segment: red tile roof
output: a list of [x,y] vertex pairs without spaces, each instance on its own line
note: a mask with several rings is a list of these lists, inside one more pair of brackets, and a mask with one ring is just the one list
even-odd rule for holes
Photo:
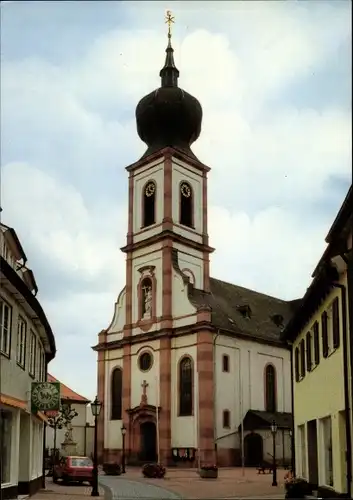
[[53,376],[48,373],[47,380],[49,382],[58,382],[60,383],[61,395],[61,399],[68,400],[76,402],[89,403],[90,401],[82,396],[78,394],[57,379]]

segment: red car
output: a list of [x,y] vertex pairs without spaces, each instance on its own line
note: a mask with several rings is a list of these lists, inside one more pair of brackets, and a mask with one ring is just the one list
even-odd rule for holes
[[53,478],[53,482],[57,483],[60,478],[64,483],[75,482],[83,483],[84,482],[88,482],[92,485],[93,477],[93,464],[91,459],[87,457],[71,456],[66,457],[62,457],[59,462],[59,464],[54,465]]

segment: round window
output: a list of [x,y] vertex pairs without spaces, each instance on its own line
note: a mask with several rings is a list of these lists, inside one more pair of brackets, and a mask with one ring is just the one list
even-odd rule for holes
[[147,371],[151,368],[153,359],[152,360],[152,355],[148,352],[144,352],[139,358],[139,367],[141,371]]

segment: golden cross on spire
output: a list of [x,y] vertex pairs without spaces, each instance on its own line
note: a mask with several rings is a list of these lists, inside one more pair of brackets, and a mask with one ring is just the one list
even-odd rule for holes
[[165,19],[165,23],[168,24],[168,38],[171,38],[171,25],[175,23],[175,18],[170,10],[169,9],[166,13]]

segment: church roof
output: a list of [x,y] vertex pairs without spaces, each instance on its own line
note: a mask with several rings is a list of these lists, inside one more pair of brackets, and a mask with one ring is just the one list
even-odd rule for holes
[[194,289],[192,293],[192,300],[199,305],[207,305],[211,307],[212,311],[212,323],[215,328],[222,330],[227,330],[234,333],[261,340],[279,342],[280,338],[281,332],[291,318],[299,301],[286,301],[236,285],[225,282],[214,278],[210,278],[210,293],[205,293],[200,290]]
[[[275,421],[278,429],[291,429],[293,424],[293,417],[291,413],[285,412],[275,412],[273,413],[265,411],[251,410],[250,408],[247,412],[243,421],[244,429],[245,431],[252,430],[258,430],[264,428],[271,429],[271,424]],[[241,425],[239,425],[240,430]]]

